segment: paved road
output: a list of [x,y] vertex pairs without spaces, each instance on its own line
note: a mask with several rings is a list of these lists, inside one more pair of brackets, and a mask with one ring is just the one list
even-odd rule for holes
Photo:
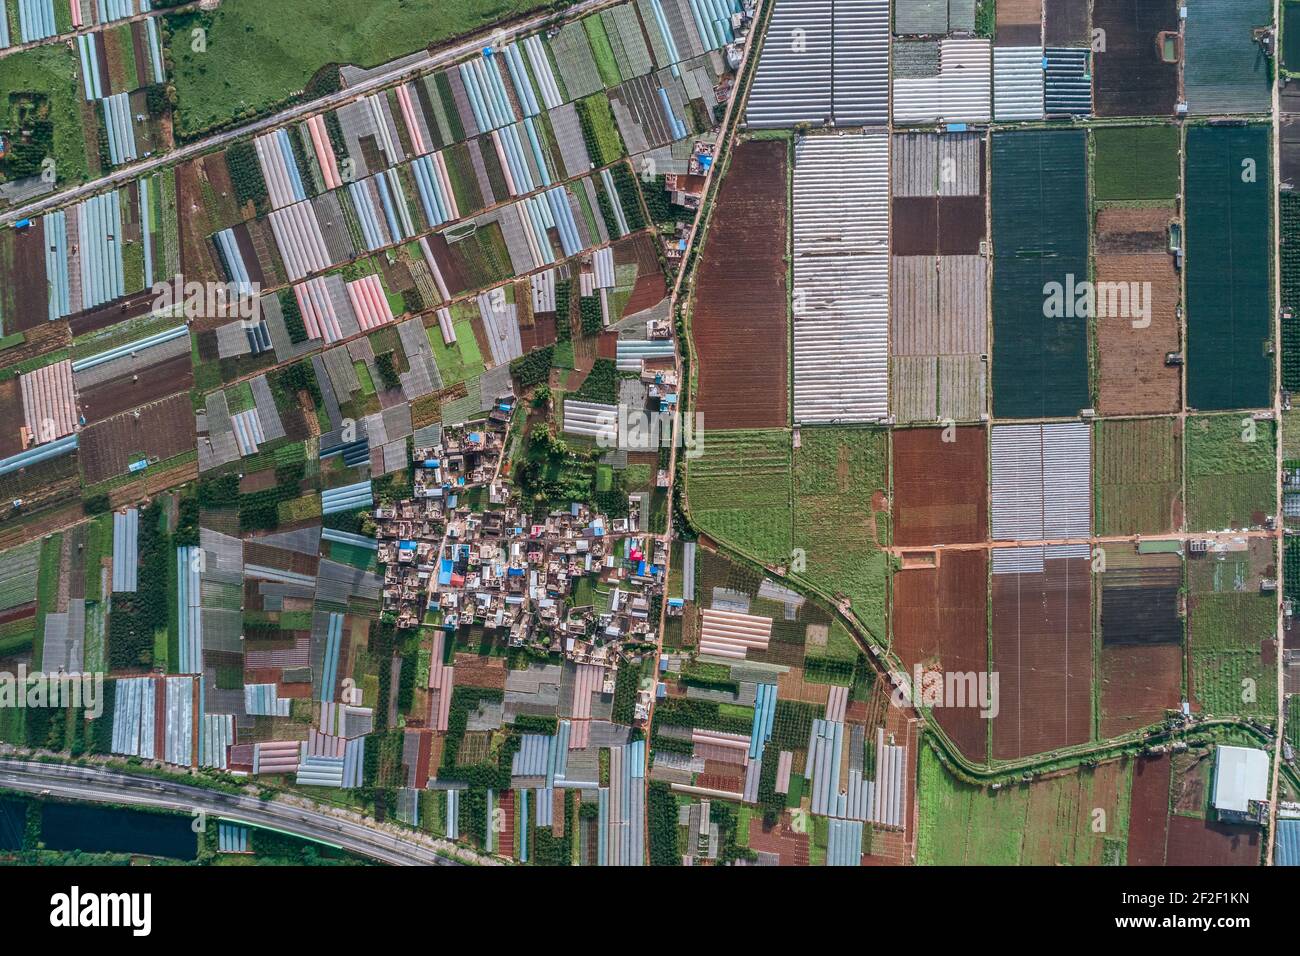
[[[260,120],[188,144],[177,149],[125,167],[83,185],[47,196],[35,202],[3,212],[0,216],[0,226],[39,215],[163,167],[190,159],[231,143],[351,102],[409,77],[425,73],[472,54],[481,49],[486,39],[496,42],[508,41],[519,35],[534,31],[555,16],[554,11],[546,11],[497,32],[483,33],[398,68],[374,76],[356,85],[303,104],[293,106]],[[566,9],[565,20],[575,19],[603,6],[610,6],[624,0],[583,0]]]
[[210,815],[269,827],[330,844],[377,861],[395,865],[463,865],[460,861],[443,854],[457,851],[448,845],[440,851],[433,839],[413,833],[399,833],[392,828],[339,811],[319,809],[303,803],[236,795],[144,776],[133,775],[99,767],[39,762],[0,756],[0,787],[78,800],[163,808],[191,813],[200,808]]

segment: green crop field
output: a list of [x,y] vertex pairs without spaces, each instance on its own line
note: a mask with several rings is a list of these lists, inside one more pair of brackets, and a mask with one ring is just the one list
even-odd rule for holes
[[456,340],[451,346],[445,345],[440,329],[436,324],[427,331],[436,362],[446,387],[482,375],[484,363],[474,333],[471,319],[461,319],[453,324]]
[[[331,63],[372,67],[428,46],[490,27],[546,5],[535,0],[424,0],[419,4],[401,0],[340,0],[326,5],[313,0],[283,0],[277,4],[258,0],[227,0],[212,12],[176,14],[167,18],[172,28],[168,46],[179,101],[178,134],[188,138],[228,122],[265,113],[302,90],[321,68]],[[206,30],[206,50],[195,51],[194,29]]]
[[[16,132],[20,122],[26,129],[32,120],[51,123],[56,176],[61,183],[79,183],[89,178],[85,131],[82,114],[82,97],[78,75],[77,55],[64,44],[42,46],[0,59],[0,132]],[[33,101],[37,105],[33,114],[25,110]],[[11,161],[0,162],[0,170],[7,169]],[[35,101],[23,94],[34,94]]]
[[1254,421],[1247,415],[1221,415],[1189,418],[1187,422],[1187,523],[1189,530],[1222,530],[1228,528],[1244,528],[1263,523],[1264,516],[1275,512],[1275,424],[1271,421]]
[[1099,535],[1113,535],[1169,532],[1179,527],[1181,511],[1181,442],[1176,418],[1154,418],[1148,419],[1101,421],[1097,423],[1095,437],[1095,464],[1096,528]]
[[687,492],[690,512],[700,530],[767,563],[787,563],[791,555],[791,439],[789,431],[778,429],[757,430],[709,431],[703,434],[703,455],[687,464]]
[[[823,591],[848,596],[859,619],[883,640],[885,633],[885,607],[888,584],[888,558],[880,549],[890,541],[889,515],[884,493],[887,487],[887,434],[882,430],[855,428],[803,428],[800,447],[794,456],[793,547],[803,551],[804,570],[796,572]],[[880,510],[873,508],[873,496],[879,493]]]
[[1126,856],[1132,764],[1124,760],[1027,784],[1017,782],[998,791],[966,784],[951,776],[929,746],[922,746],[919,761],[920,823],[918,833],[918,859],[922,864],[937,865],[1123,865]]
[[1145,201],[1172,200],[1178,192],[1180,179],[1179,136],[1177,128],[1171,125],[1106,128],[1094,130],[1095,153],[1094,172],[1096,198],[1101,201]]
[[1276,682],[1272,664],[1265,664],[1265,642],[1274,640],[1277,630],[1276,594],[1260,591],[1260,579],[1271,574],[1277,558],[1271,541],[1252,540],[1249,551],[1241,551],[1189,561],[1187,568],[1188,606],[1188,639],[1190,655],[1190,690],[1193,701],[1212,714],[1270,717],[1276,711]]

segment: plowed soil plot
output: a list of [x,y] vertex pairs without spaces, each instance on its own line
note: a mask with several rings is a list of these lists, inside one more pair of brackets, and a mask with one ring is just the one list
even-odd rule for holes
[[1047,46],[1070,46],[1087,45],[1089,38],[1088,0],[1044,0],[1045,12],[1045,25],[1044,38]]
[[981,195],[965,197],[895,197],[892,202],[891,252],[897,256],[926,255],[974,255],[979,253],[981,241],[987,238],[985,200]]
[[1261,832],[1258,828],[1246,826],[1231,826],[1198,818],[1175,815],[1170,818],[1166,863],[1171,866],[1259,866],[1261,858]]
[[1091,737],[1092,663],[1090,562],[1085,558],[1048,558],[1042,572],[996,573],[992,576],[992,670],[999,674],[999,712],[993,723],[993,758],[1012,759],[1086,741]]
[[81,391],[78,396],[79,411],[90,424],[190,388],[193,383],[191,355],[185,354],[139,371],[134,382],[130,376],[123,376],[94,386]]
[[787,225],[787,146],[783,141],[746,141],[738,146],[722,184],[698,275],[692,324],[699,357],[699,394],[697,406],[708,428],[756,428],[786,425],[788,401],[787,362],[787,274],[785,260]]
[[1168,754],[1153,758],[1140,758],[1135,762],[1130,803],[1130,816],[1127,851],[1127,864],[1131,866],[1157,866],[1165,863],[1165,848],[1169,819],[1169,800],[1171,765]]
[[1109,416],[1176,412],[1179,407],[1181,388],[1180,368],[1165,365],[1165,354],[1180,350],[1177,309],[1181,289],[1171,256],[1164,251],[1168,212],[1162,209],[1103,209],[1097,221],[1096,294],[1099,412]]
[[0,458],[8,457],[22,451],[20,428],[25,420],[19,380],[16,376],[0,383]]
[[996,7],[996,46],[1033,46],[1041,43],[1041,26],[1043,14],[1043,0],[1001,0]]
[[133,412],[127,412],[91,426],[82,432],[79,443],[85,481],[91,484],[125,473],[129,464],[142,458],[166,460],[193,448],[195,444],[195,419],[188,393],[182,393],[139,409],[138,420]]
[[200,184],[199,160],[177,166],[176,173],[178,217],[180,232],[180,250],[182,271],[187,281],[216,281],[219,277],[219,271],[207,239],[207,232],[210,219],[205,213],[205,200],[203,188]]
[[48,289],[45,261],[45,246],[43,220],[37,219],[25,230],[5,230],[5,236],[0,239],[0,314],[3,318],[3,334],[9,334],[34,328],[48,321]]
[[[915,665],[948,673],[984,673],[987,669],[987,602],[988,554],[984,551],[951,551],[943,553],[939,568],[905,569],[894,574],[893,649],[912,675]],[[966,700],[966,706],[946,706],[933,710],[935,719],[966,757],[979,762],[985,762],[987,721],[979,713],[979,700]]]
[[[979,427],[962,427],[949,430],[937,428],[901,429],[894,432],[894,505],[895,543],[900,546],[927,546],[941,544],[984,542],[988,537],[988,513],[987,438],[985,430]],[[943,441],[946,433],[956,438],[951,442]]]
[[1166,710],[1178,708],[1180,702],[1183,653],[1181,645],[1121,645],[1104,647],[1101,657],[1101,737],[1114,737],[1158,723],[1164,719]]
[[1106,51],[1096,56],[1094,88],[1095,110],[1098,116],[1155,116],[1173,114],[1177,96],[1178,64],[1163,62],[1157,35],[1164,31],[1179,32],[1178,3],[1174,0],[1095,0],[1093,7],[1093,29],[1104,31]]

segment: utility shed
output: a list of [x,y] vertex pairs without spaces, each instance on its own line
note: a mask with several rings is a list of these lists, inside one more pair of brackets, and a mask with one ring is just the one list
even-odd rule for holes
[[1213,804],[1221,819],[1241,819],[1250,815],[1250,802],[1265,802],[1268,798],[1268,755],[1259,749],[1230,746],[1218,746],[1216,754]]

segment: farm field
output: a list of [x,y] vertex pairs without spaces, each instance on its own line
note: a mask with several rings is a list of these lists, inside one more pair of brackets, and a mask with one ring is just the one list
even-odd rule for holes
[[[1118,760],[1025,783],[1016,783],[996,791],[963,783],[950,774],[929,746],[923,747],[920,762],[920,823],[918,839],[918,863],[930,865],[1122,865],[1127,855],[1132,761]],[[1094,810],[1104,810],[1105,831],[1094,832]]]
[[[64,45],[54,44],[0,58],[0,91],[4,91],[4,100],[0,104],[0,132],[14,132],[33,123],[48,123],[56,174],[60,183],[74,184],[89,179],[90,169],[87,153],[87,123],[84,119],[76,53]],[[0,172],[12,166],[13,159],[0,163]],[[36,94],[35,100],[23,94]],[[38,169],[25,175],[40,173]]]
[[1169,532],[1177,530],[1182,523],[1181,482],[1182,454],[1179,420],[1174,417],[1129,420],[1097,421],[1094,435],[1095,477],[1095,525],[1097,533],[1104,536]]
[[1255,421],[1247,415],[1194,416],[1187,420],[1187,525],[1190,530],[1204,531],[1263,526],[1265,517],[1276,512],[1275,459],[1276,424],[1270,420]]
[[883,430],[863,428],[806,427],[801,430],[801,447],[793,452],[793,548],[802,550],[806,567],[796,573],[825,592],[848,596],[856,616],[882,641],[885,637],[885,609],[888,593],[889,560],[880,547],[889,545],[891,534],[886,495],[887,482],[888,436]]
[[1188,615],[1188,682],[1192,706],[1207,713],[1267,716],[1276,712],[1276,658],[1277,608],[1275,594],[1261,591],[1260,580],[1276,577],[1276,559],[1273,543],[1266,539],[1250,539],[1247,549],[1202,556],[1189,560],[1187,567]]
[[1093,663],[1090,560],[1084,556],[1055,556],[1050,548],[1040,571],[998,571],[996,563],[992,577],[992,649],[990,669],[1000,673],[1000,711],[993,720],[993,759],[1011,759],[1086,741],[1093,736]]
[[1182,698],[1183,633],[1184,626],[1181,614],[1182,560],[1178,554],[1138,554],[1132,546],[1106,546],[1104,570],[1094,576],[1099,589],[1100,671],[1100,737],[1118,736],[1162,721],[1168,711],[1177,709]]
[[1096,218],[1096,320],[1098,412],[1103,415],[1135,415],[1178,411],[1181,401],[1181,369],[1166,364],[1166,354],[1180,352],[1179,316],[1180,280],[1168,249],[1167,231],[1174,211],[1161,208],[1147,209],[1123,207],[1101,209]]
[[[988,670],[988,554],[984,551],[945,551],[937,568],[910,568],[894,572],[891,614],[892,641],[890,647],[910,672],[915,665],[950,673],[980,673]],[[966,757],[979,763],[986,761],[988,720],[980,715],[978,706],[935,708],[933,717]]]
[[1172,201],[1178,192],[1181,176],[1179,150],[1179,129],[1172,125],[1099,128],[1093,132],[1095,151],[1094,169],[1095,197],[1098,201]]
[[[178,135],[190,138],[231,121],[264,113],[305,88],[320,68],[332,64],[372,67],[450,38],[482,30],[545,5],[534,0],[434,0],[415,6],[399,0],[348,0],[325,7],[311,0],[297,0],[271,5],[255,0],[225,0],[217,10],[203,14],[180,13],[166,18],[172,34],[166,46],[178,95]],[[202,53],[191,50],[191,29],[205,28],[208,48]],[[259,70],[242,69],[247,62],[258,62]],[[286,22],[295,25],[291,33],[284,30]]]
[[1161,32],[1177,32],[1180,26],[1177,0],[1152,0],[1136,4],[1128,0],[1095,0],[1092,13],[1093,30],[1102,30],[1107,40],[1107,55],[1098,60],[1095,81],[1095,107],[1097,115],[1106,117],[1171,116],[1174,112],[1179,89],[1179,65],[1164,62],[1157,44],[1151,39]]
[[788,146],[784,140],[749,140],[738,145],[717,200],[714,216],[703,249],[690,324],[700,364],[697,408],[708,428],[750,428],[783,426],[789,421],[786,346],[788,331],[786,265]]
[[690,511],[700,530],[766,563],[787,563],[791,555],[791,498],[792,462],[789,431],[779,429],[703,432],[704,455],[688,463],[686,487]]
[[924,546],[959,543],[978,543],[988,539],[988,439],[983,427],[961,427],[950,429],[927,428],[895,430],[893,434],[894,512],[894,542],[900,546]]
[[1269,154],[1271,139],[1269,127],[1255,126],[1189,128],[1186,146],[1186,243],[1187,403],[1200,411],[1269,407],[1273,361],[1266,348],[1271,335],[1271,166],[1261,163],[1252,176],[1243,175],[1243,165]]

